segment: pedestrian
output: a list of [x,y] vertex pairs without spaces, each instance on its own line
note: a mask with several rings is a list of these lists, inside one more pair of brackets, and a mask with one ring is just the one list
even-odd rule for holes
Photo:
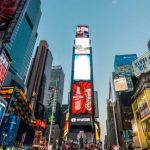
[[80,148],[81,149],[83,149],[83,137],[81,136],[79,140]]
[[84,144],[84,150],[88,150],[89,146],[88,148],[88,141],[87,138]]

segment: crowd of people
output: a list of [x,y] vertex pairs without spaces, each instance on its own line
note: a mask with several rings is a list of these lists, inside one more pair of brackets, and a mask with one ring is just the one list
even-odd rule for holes
[[74,139],[70,141],[65,141],[63,142],[61,147],[60,150],[102,150],[102,148],[101,143],[94,143],[88,142],[87,138],[85,141],[84,141],[82,137],[78,140],[76,140]]

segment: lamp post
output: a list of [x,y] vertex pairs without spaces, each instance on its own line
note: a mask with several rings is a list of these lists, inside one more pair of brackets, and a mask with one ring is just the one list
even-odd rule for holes
[[5,134],[4,132],[3,135],[2,146],[4,145],[5,139],[7,136],[6,132]]
[[48,144],[48,150],[51,150],[51,142],[50,144],[51,140],[51,137],[52,129],[54,114],[54,106],[56,101],[57,87],[57,79],[55,82],[55,85],[52,90],[54,91],[52,91],[54,95],[53,97],[52,110],[51,120],[50,125],[49,135]]

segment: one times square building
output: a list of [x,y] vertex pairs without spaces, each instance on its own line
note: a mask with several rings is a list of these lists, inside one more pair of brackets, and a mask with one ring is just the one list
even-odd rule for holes
[[70,124],[69,139],[81,139],[81,135],[84,140],[86,139],[90,142],[91,141],[92,142],[94,138],[94,111],[93,106],[94,100],[94,93],[93,78],[92,57],[92,53],[91,42],[89,36],[88,26],[84,25],[78,25],[76,29],[76,37],[74,43],[72,59],[72,66],[71,81],[70,102]]

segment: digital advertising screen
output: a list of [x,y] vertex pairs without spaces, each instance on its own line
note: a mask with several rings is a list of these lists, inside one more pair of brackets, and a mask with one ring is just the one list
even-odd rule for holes
[[0,86],[2,86],[2,84],[5,78],[7,71],[7,70],[9,66],[9,61],[3,52],[0,56]]
[[88,26],[84,25],[79,25],[81,26],[77,26],[76,33],[76,37],[89,37],[89,35]]
[[90,82],[84,82],[78,81],[80,82],[74,82],[72,86],[72,114],[92,114],[92,86]]
[[1,96],[0,99],[0,126],[3,119],[5,112],[5,111],[7,107],[7,103]]
[[0,31],[6,31],[9,25],[13,18],[13,16],[15,13],[18,7],[21,0],[0,0]]
[[87,50],[85,49],[90,49],[90,39],[88,38],[75,38],[75,49],[84,49]]
[[90,60],[90,56],[88,55],[75,55],[74,62],[74,75],[73,79],[76,80],[90,80],[91,78],[91,71]]
[[118,91],[123,91],[128,90],[127,82],[125,77],[120,78],[114,79],[114,83],[115,91],[120,92]]
[[93,120],[91,115],[88,115],[82,114],[80,115],[71,115],[70,120],[70,125],[72,126],[76,125],[75,126],[79,125],[77,126],[83,125],[87,126],[88,124],[89,126],[92,125]]

